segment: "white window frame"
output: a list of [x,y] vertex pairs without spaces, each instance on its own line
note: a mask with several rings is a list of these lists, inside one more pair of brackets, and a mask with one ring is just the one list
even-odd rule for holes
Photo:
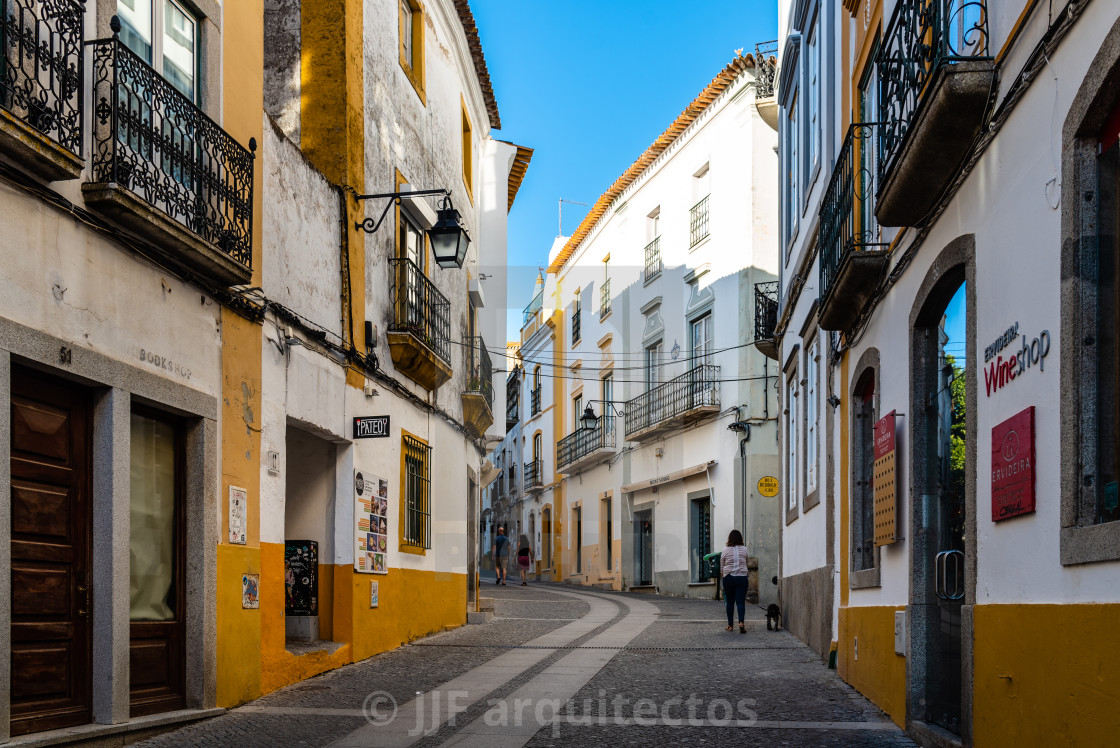
[[807,64],[805,66],[807,99],[804,120],[806,151],[800,181],[807,188],[803,190],[805,200],[808,198],[808,185],[812,184],[820,165],[822,99],[821,70],[822,54],[821,13],[815,8],[805,36]]
[[799,491],[800,487],[798,465],[799,451],[798,447],[799,433],[799,386],[797,378],[797,368],[795,365],[786,380],[785,414],[786,428],[786,461],[787,511],[795,511],[799,506]]
[[805,430],[806,446],[805,450],[806,478],[806,493],[812,493],[818,487],[819,419],[819,341],[814,333],[814,338],[807,348],[805,367],[806,374],[805,385]]
[[[165,46],[165,26],[167,22],[165,4],[172,6],[181,13],[193,24],[192,35],[193,44],[190,74],[191,78],[191,92],[188,98],[197,106],[201,106],[201,77],[200,72],[201,20],[197,14],[177,0],[131,0],[134,5],[141,5],[150,8],[151,27],[149,31],[150,57],[146,61],[178,91],[186,96],[165,74],[164,68]],[[116,0],[117,13],[123,22],[134,27],[128,17],[130,13],[121,7],[121,0]]]

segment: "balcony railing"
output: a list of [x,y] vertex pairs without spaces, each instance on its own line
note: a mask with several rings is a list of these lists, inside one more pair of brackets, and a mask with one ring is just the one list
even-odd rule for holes
[[600,319],[605,318],[611,311],[610,279],[608,277],[604,282],[601,288],[600,299]]
[[573,347],[581,338],[581,306],[578,302],[574,307],[571,316],[571,339]]
[[0,106],[14,117],[72,154],[82,155],[82,100],[84,3],[73,0],[0,0]]
[[927,85],[941,68],[962,62],[990,60],[986,0],[899,0],[886,31],[877,60],[880,87],[879,102],[880,142],[879,177],[881,181],[894,169],[907,135],[925,96]]
[[507,432],[513,428],[517,423],[519,419],[519,395],[521,383],[520,377],[515,374],[507,380],[506,405],[506,428]]
[[466,392],[482,394],[488,406],[492,410],[493,404],[493,371],[491,359],[481,335],[468,339],[469,350],[468,359],[468,380]]
[[536,313],[542,309],[543,305],[543,290],[535,295],[524,311],[524,320],[523,325],[527,325],[535,317]]
[[524,475],[525,491],[542,487],[542,461],[539,459],[524,464]]
[[[821,324],[824,329],[843,329],[862,309],[878,281],[878,271],[885,260],[887,246],[875,217],[874,205],[876,182],[875,157],[877,152],[875,141],[880,125],[872,123],[857,123],[850,126],[842,146],[821,206],[819,223]],[[843,292],[832,299],[834,290],[841,279],[844,283]]]
[[541,413],[541,389],[539,386],[532,389],[530,393],[531,407],[531,415],[535,415]]
[[756,99],[772,98],[775,94],[775,88],[777,68],[776,58],[778,50],[778,44],[776,40],[755,44]]
[[594,430],[586,430],[577,426],[575,431],[562,439],[557,444],[557,465],[560,470],[577,463],[584,458],[600,450],[614,448],[616,440],[615,435],[614,420],[600,416],[597,420]]
[[625,434],[628,439],[634,435],[643,433],[662,425],[669,425],[677,419],[694,414],[699,410],[719,409],[720,401],[719,386],[720,366],[700,364],[681,375],[628,401],[625,408]]
[[768,357],[777,359],[777,353],[775,337],[775,330],[777,325],[779,304],[779,285],[778,281],[756,283],[754,287],[755,299],[755,316],[754,320],[755,330],[754,336],[758,350]]
[[93,42],[93,139],[92,182],[123,187],[244,266],[251,267],[252,254],[253,174],[254,153],[240,144],[116,37]]
[[695,246],[701,241],[709,235],[709,196],[705,196],[690,209],[690,248]]
[[645,246],[645,257],[644,280],[647,282],[657,277],[661,274],[663,268],[660,250],[660,237],[658,236]]
[[393,319],[388,329],[392,332],[407,332],[424,344],[445,363],[450,367],[450,302],[412,260],[405,258],[391,258],[389,262],[392,279],[390,298],[393,308]]

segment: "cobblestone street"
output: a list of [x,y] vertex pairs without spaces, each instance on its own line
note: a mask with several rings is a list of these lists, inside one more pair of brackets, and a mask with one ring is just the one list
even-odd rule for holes
[[881,712],[827,669],[815,654],[786,632],[768,632],[762,610],[748,606],[747,635],[726,632],[722,602],[583,590],[559,585],[508,586],[483,585],[483,597],[495,597],[495,616],[488,624],[468,626],[419,640],[398,649],[286,688],[218,717],[147,740],[143,746],[433,746],[704,745],[879,746],[913,745]]

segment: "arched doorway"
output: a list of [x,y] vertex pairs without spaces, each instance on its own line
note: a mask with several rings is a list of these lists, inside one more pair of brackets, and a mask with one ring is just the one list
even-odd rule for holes
[[920,292],[911,319],[911,407],[910,418],[912,483],[910,513],[911,579],[909,609],[910,646],[908,674],[910,698],[909,721],[933,725],[966,737],[970,732],[971,680],[963,675],[971,670],[971,609],[975,602],[975,311],[973,237],[967,235],[950,244],[934,264]]

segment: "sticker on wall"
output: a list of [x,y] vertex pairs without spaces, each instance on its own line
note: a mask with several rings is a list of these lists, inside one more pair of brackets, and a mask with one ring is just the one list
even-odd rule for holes
[[388,488],[388,481],[356,468],[354,475],[355,517],[355,556],[354,567],[356,572],[387,574],[388,524],[387,512],[389,503]]
[[995,522],[1035,511],[1034,472],[1035,459],[1034,448],[1034,406],[1030,406],[992,429],[992,520]]
[[243,609],[259,609],[259,574],[254,574],[244,573],[242,580],[242,587]]
[[779,491],[779,483],[776,477],[770,476],[763,476],[758,482],[758,491],[761,496],[769,498],[776,496]]
[[378,608],[379,604],[379,581],[371,581],[370,586],[370,608]]
[[230,544],[246,544],[247,506],[247,489],[230,485],[229,490],[229,514],[228,518],[229,540]]

